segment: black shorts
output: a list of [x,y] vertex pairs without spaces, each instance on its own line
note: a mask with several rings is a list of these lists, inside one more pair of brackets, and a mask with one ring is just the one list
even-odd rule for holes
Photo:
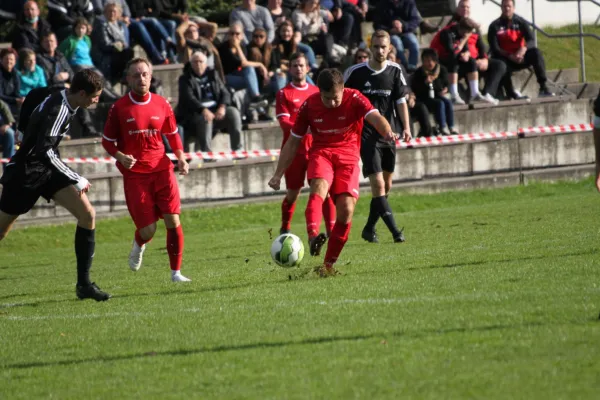
[[361,147],[361,157],[363,164],[362,170],[364,178],[373,174],[385,171],[388,172],[394,172],[395,168],[395,148],[391,147],[379,147],[375,142],[369,141],[363,141]]
[[[72,181],[63,174],[55,172],[49,172],[49,174],[40,180],[39,184],[35,185],[25,185],[22,180],[9,177],[3,176],[3,185],[2,192],[0,196],[0,211],[10,215],[21,215],[26,213],[33,208],[41,196],[49,202],[57,192],[72,184]],[[5,169],[5,175],[9,171],[11,167],[10,166]]]

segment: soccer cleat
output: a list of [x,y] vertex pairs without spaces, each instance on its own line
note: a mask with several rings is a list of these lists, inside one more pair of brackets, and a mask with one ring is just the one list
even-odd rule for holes
[[371,231],[365,230],[363,229],[361,236],[365,241],[372,243],[379,243],[377,235],[375,231]]
[[89,298],[98,301],[105,301],[111,298],[111,295],[107,293],[102,291],[94,282],[89,285],[82,285],[76,284],[76,293],[77,297],[81,300]]
[[397,235],[394,236],[394,243],[402,243],[406,240],[403,234],[404,228],[402,228]]
[[129,266],[132,271],[138,271],[141,267],[143,256],[146,246],[145,244],[140,247],[134,239],[132,249],[129,256]]
[[173,271],[172,274],[172,282],[191,282],[191,279],[188,278],[182,275],[180,271]]
[[326,235],[322,233],[319,233],[318,235],[309,240],[310,255],[313,256],[319,256],[321,251],[322,246],[324,245],[327,239]]
[[341,274],[340,272],[336,270],[333,266],[328,266],[324,264],[324,265],[316,267],[315,267],[314,271],[318,276],[322,278],[333,277]]
[[280,229],[280,235],[290,233],[290,230],[289,229],[281,228]]

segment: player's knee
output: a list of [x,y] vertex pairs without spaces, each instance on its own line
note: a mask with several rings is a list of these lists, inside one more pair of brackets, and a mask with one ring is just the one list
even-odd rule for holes
[[95,221],[96,215],[95,209],[92,207],[90,207],[85,209],[80,216],[79,215],[78,221],[86,225],[93,225]]

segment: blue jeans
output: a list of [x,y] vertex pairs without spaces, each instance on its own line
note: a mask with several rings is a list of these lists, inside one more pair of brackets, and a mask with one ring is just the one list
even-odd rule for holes
[[8,128],[4,134],[0,134],[0,142],[2,145],[2,158],[10,159],[14,155],[15,151],[15,132],[12,128]]
[[[397,52],[397,57],[406,68],[416,69],[419,59],[419,45],[418,40],[414,33],[406,33],[399,35],[391,35],[391,44],[396,48]],[[407,61],[404,51],[406,47],[409,51],[409,57]]]
[[447,98],[442,96],[431,99],[429,98],[424,100],[423,102],[429,110],[430,112],[434,113],[434,115],[436,122],[441,129],[447,127],[451,130],[454,126],[454,116],[453,105],[451,100]]
[[309,67],[309,68],[314,69],[318,68],[318,65],[316,60],[316,56],[313,49],[307,44],[303,43],[299,43],[297,46],[298,51],[302,52],[306,56]]
[[161,54],[161,50],[154,44],[154,41],[143,20],[138,21],[132,20],[129,27],[131,36],[144,50],[147,54],[153,64],[161,64],[165,62],[165,57]]
[[280,76],[282,75],[275,73],[271,78],[270,86],[270,90],[273,95],[276,95],[280,89],[284,88],[287,84],[289,77],[288,75]]
[[173,41],[174,42],[176,42],[176,30],[177,24],[174,20],[166,19],[159,19],[160,24],[163,26]]
[[225,75],[226,84],[236,90],[247,89],[251,98],[257,98],[260,94],[258,79],[254,67],[246,67],[239,71],[238,71]]

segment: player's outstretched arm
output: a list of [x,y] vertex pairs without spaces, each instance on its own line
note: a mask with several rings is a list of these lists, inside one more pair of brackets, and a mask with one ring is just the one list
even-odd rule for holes
[[398,135],[393,132],[391,127],[388,121],[376,110],[366,115],[365,120],[370,123],[385,140],[390,141],[395,141]]
[[600,128],[593,127],[593,132],[595,149],[596,169],[596,177],[595,181],[597,190],[600,192]]
[[268,183],[270,187],[275,190],[279,190],[280,186],[281,180],[286,170],[292,162],[296,154],[302,139],[294,135],[291,135],[283,147],[281,151],[276,170],[273,176]]

